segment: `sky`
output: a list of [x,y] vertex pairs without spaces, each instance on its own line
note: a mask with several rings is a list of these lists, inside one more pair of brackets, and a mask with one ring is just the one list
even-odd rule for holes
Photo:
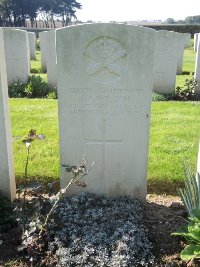
[[174,18],[175,20],[184,19],[188,16],[200,15],[200,0],[78,0],[76,1],[82,4],[82,10],[76,12],[77,19],[85,22],[89,20],[96,21],[124,21],[147,20],[165,20],[168,18]]

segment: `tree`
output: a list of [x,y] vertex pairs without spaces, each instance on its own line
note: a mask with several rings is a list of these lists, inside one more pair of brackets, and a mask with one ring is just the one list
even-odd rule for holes
[[30,19],[32,27],[38,15],[40,15],[44,22],[46,27],[49,27],[49,22],[51,27],[55,27],[55,18],[62,18],[63,27],[67,25],[71,22],[72,18],[76,18],[75,14],[77,9],[81,9],[82,5],[75,0],[0,0],[0,26],[7,26],[26,27],[26,21]]
[[167,18],[166,21],[167,24],[175,24],[177,22],[172,18]]
[[185,22],[188,24],[200,24],[200,15],[196,15],[198,16],[189,16],[185,18]]

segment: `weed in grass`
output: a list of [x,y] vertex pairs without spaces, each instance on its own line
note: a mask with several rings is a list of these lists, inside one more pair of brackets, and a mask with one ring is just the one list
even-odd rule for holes
[[18,81],[19,82],[14,82],[11,84],[10,84],[8,89],[9,97],[15,97],[15,98],[19,97],[38,98],[50,98],[54,99],[57,98],[56,90],[55,88],[55,92],[50,92],[50,90],[48,87],[47,81],[41,78],[43,77],[40,76],[32,75],[30,78],[28,83],[24,84]]
[[168,101],[173,99],[173,94],[161,94],[153,92],[152,97],[152,101]]
[[26,87],[25,92],[27,97],[33,98],[44,97],[46,98],[49,92],[49,90],[47,82],[43,80],[40,76],[36,76],[34,75],[32,76],[31,76],[30,80]]

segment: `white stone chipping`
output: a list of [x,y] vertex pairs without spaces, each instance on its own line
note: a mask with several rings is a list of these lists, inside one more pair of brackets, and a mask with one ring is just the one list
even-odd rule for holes
[[[154,52],[156,31],[151,29],[129,25],[106,23],[98,23],[67,27],[56,31],[58,78],[58,93],[60,137],[61,183],[61,187],[65,187],[71,176],[65,172],[61,164],[77,165],[85,154],[89,164],[96,162],[88,176],[84,177],[87,187],[81,190],[89,192],[114,196],[124,195],[144,200],[147,192],[147,175],[149,131],[153,82]],[[72,187],[70,193],[76,192],[80,188]]]
[[8,90],[6,73],[5,58],[3,34],[3,30],[0,28],[0,133],[1,131],[0,140],[0,152],[1,150],[0,157],[0,191],[12,201],[15,199],[16,193],[16,189],[14,173],[13,153],[12,150],[12,141],[10,121],[9,113],[8,94]]

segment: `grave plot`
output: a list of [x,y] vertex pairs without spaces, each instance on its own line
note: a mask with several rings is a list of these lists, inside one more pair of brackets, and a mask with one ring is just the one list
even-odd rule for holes
[[[59,124],[60,130],[61,164],[73,165],[85,154],[89,162],[95,162],[95,167],[92,174],[84,179],[89,186],[85,189],[89,192],[114,196],[124,195],[144,200],[146,195],[149,129],[153,76],[155,37],[155,31],[150,29],[119,24],[90,24],[57,30],[56,34],[58,81]],[[61,167],[61,187],[63,187],[70,178],[64,179],[65,174]]]

